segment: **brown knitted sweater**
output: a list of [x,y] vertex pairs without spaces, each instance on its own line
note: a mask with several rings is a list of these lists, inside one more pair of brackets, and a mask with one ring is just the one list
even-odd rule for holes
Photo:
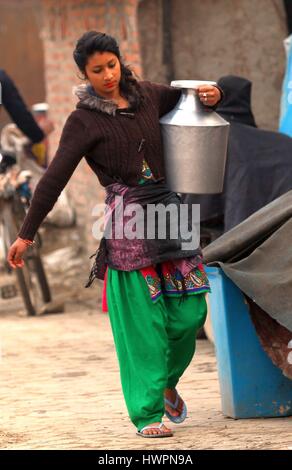
[[53,207],[61,192],[69,180],[83,155],[103,187],[118,180],[130,186],[137,185],[141,176],[143,159],[147,161],[155,179],[163,178],[165,174],[159,118],[171,110],[177,102],[182,91],[165,85],[156,84],[144,81],[140,83],[142,93],[144,97],[138,109],[134,112],[130,107],[126,109],[120,109],[111,101],[92,95],[84,85],[79,86],[76,93],[80,100],[76,109],[69,116],[64,127],[56,154],[37,186],[34,193],[28,213],[18,234],[20,238],[33,240],[37,230],[45,217]]

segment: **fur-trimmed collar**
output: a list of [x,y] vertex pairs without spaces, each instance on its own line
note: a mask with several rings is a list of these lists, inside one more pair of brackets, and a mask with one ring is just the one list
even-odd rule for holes
[[97,95],[94,90],[90,85],[82,84],[81,85],[74,87],[73,91],[75,95],[79,98],[79,102],[76,107],[87,108],[97,110],[106,113],[110,115],[115,115],[118,108],[117,104],[112,100],[107,100]]

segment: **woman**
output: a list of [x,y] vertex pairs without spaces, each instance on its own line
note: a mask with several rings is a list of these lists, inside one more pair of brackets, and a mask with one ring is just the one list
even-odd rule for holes
[[[196,333],[205,321],[206,311],[205,293],[210,289],[202,266],[200,249],[183,251],[180,240],[130,240],[114,239],[102,239],[87,287],[96,276],[105,280],[105,292],[113,334],[119,361],[123,392],[131,420],[137,428],[137,434],[143,437],[165,437],[174,435],[161,421],[165,412],[172,422],[182,422],[187,414],[186,405],[178,394],[175,387],[194,354]],[[106,187],[106,204],[115,211],[115,196],[123,196],[125,203],[143,203],[143,208],[152,201],[163,203],[171,202],[178,206],[180,201],[178,195],[169,191],[164,184],[163,158],[159,122],[159,117],[171,110],[179,99],[181,91],[167,86],[136,81],[131,71],[123,64],[118,46],[114,38],[102,33],[93,31],[85,33],[78,41],[73,56],[78,67],[88,81],[88,85],[81,85],[76,92],[79,102],[65,124],[57,153],[35,191],[31,206],[16,240],[10,248],[8,259],[12,267],[23,267],[22,255],[31,243],[40,224],[53,205],[83,156],[97,176],[101,184]],[[215,86],[202,86],[198,91],[203,104],[215,106],[221,98],[221,91]]]

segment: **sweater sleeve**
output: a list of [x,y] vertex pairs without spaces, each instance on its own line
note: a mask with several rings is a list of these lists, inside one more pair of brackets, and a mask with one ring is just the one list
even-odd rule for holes
[[35,188],[34,194],[27,214],[18,235],[20,238],[32,240],[43,220],[52,209],[62,191],[72,175],[77,166],[92,144],[88,137],[86,128],[80,118],[73,111],[67,120],[63,129],[58,149],[55,156]]
[[2,70],[0,70],[0,79],[2,95],[2,101],[3,105],[13,121],[17,126],[31,141],[35,143],[39,142],[44,139],[45,136],[41,128],[40,128],[27,108],[12,79]]

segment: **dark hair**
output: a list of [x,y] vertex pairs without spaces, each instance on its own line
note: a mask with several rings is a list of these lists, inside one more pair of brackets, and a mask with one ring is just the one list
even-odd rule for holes
[[140,103],[142,96],[140,91],[140,87],[131,69],[123,63],[118,44],[115,38],[107,34],[95,31],[90,31],[83,34],[78,40],[75,48],[73,52],[73,58],[79,69],[86,76],[85,68],[89,57],[96,52],[110,52],[117,56],[121,66],[120,92],[129,100],[131,106],[137,107]]

